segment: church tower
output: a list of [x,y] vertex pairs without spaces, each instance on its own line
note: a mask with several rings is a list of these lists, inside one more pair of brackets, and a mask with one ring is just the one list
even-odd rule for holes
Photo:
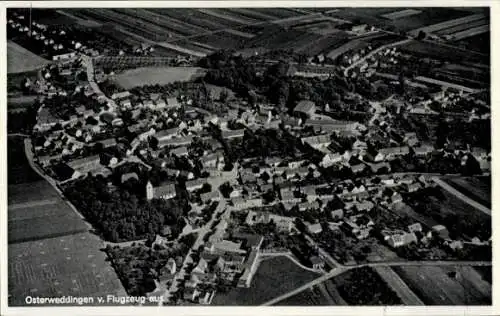
[[148,201],[152,199],[153,199],[154,195],[154,190],[153,186],[150,181],[148,181],[146,187],[146,197]]

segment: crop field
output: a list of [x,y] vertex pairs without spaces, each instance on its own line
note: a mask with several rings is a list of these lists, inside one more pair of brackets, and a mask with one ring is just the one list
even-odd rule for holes
[[146,85],[153,85],[158,84],[162,85],[178,81],[188,81],[204,74],[204,70],[200,68],[194,67],[145,67],[143,68],[139,68],[128,70],[116,76],[114,80],[118,85],[125,89],[130,89],[134,87]]
[[381,17],[391,20],[395,20],[403,18],[406,18],[410,16],[419,14],[423,11],[411,9],[406,9],[404,10],[399,10],[394,12],[381,15]]
[[324,296],[319,289],[318,286],[314,286],[314,287],[303,291],[293,296],[281,301],[273,306],[326,306],[330,305],[328,300]]
[[304,270],[286,257],[277,257],[263,261],[260,265],[252,281],[250,288],[233,288],[227,293],[217,293],[213,300],[212,305],[259,305],[274,298],[298,287],[320,276],[318,274]]
[[479,20],[485,19],[487,15],[480,13],[476,13],[478,14],[473,14],[462,17],[454,18],[449,17],[446,21],[434,24],[421,28],[412,32],[415,34],[419,32],[419,31],[423,31],[427,33],[433,33],[449,28],[459,25],[465,25],[472,22]]
[[438,59],[446,60],[449,62],[453,62],[460,63],[467,62],[485,64],[485,65],[489,64],[489,57],[485,55],[481,54],[474,54],[469,51],[462,50],[454,47],[440,45],[433,43],[416,41],[412,41],[404,45],[399,46],[399,49],[404,52],[414,55],[424,57],[422,58],[428,57]]
[[408,31],[420,28],[445,21],[462,17],[471,14],[468,12],[451,8],[436,8],[430,7],[424,8],[416,7],[412,10],[422,11],[419,13],[399,19],[389,20],[381,16],[392,12],[405,10],[407,8],[343,8],[333,12],[328,13],[328,15],[357,22],[383,26],[393,28],[397,31]]
[[23,203],[27,201],[35,201],[43,199],[50,199],[58,197],[58,194],[53,188],[50,184],[43,180],[39,177],[34,181],[28,183],[24,183],[15,185],[9,185],[8,192],[8,204],[11,205]]
[[333,279],[329,279],[313,287],[303,291],[295,295],[277,303],[275,306],[344,306],[348,303],[341,297],[339,291],[338,293],[337,285]]
[[89,233],[82,233],[63,237],[13,244],[9,244],[8,259],[8,281],[9,305],[16,306],[26,305],[24,299],[27,295],[46,297],[56,297],[67,295],[83,297],[88,296],[126,295],[122,286],[114,271],[106,260],[106,255],[99,249],[104,247],[97,237]]
[[465,23],[457,25],[452,27],[439,30],[434,33],[442,36],[445,35],[452,35],[455,33],[474,28],[479,26],[488,25],[489,25],[489,21],[486,19],[481,19],[479,20],[473,21],[469,23]]
[[33,53],[13,42],[8,41],[7,46],[7,74],[26,72],[34,70],[39,69],[50,63],[51,62]]
[[[84,221],[79,218],[67,205],[61,203],[39,208],[20,209],[25,212],[24,216],[28,216],[30,218],[20,219],[9,221],[8,228],[8,239],[9,243],[15,243],[49,238],[71,234],[85,232],[88,228]],[[44,213],[45,208],[50,208],[49,212]],[[34,217],[29,215],[30,212],[34,212]],[[56,215],[49,214],[54,211]]]
[[461,281],[451,278],[447,273],[456,270],[453,268],[446,268],[427,266],[407,266],[405,267],[394,267],[393,269],[423,302],[428,305],[482,305],[491,304],[491,285],[488,285],[473,268],[467,267],[462,267],[455,269],[460,273]]
[[214,50],[221,49],[237,49],[244,46],[245,42],[251,40],[251,38],[245,37],[232,33],[224,31],[210,34],[202,35],[193,38],[189,40],[177,42],[182,46],[191,41],[193,41],[214,47]]
[[28,183],[40,180],[40,176],[31,168],[25,155],[24,146],[24,138],[15,136],[16,137],[8,137],[7,145],[8,157],[7,155],[8,173],[8,185],[17,184]]
[[455,43],[456,44],[470,50],[488,55],[490,54],[490,40],[491,34],[489,30],[483,33],[468,37],[460,40],[456,40]]
[[423,303],[399,276],[399,275],[394,272],[390,267],[375,267],[374,269],[380,276],[398,295],[401,299],[404,304],[411,306],[420,305],[424,305]]
[[246,48],[258,48],[260,47],[270,49],[292,49],[298,52],[306,52],[309,56],[308,47],[313,46],[316,41],[323,39],[323,36],[317,34],[306,32],[306,31],[290,29],[290,30],[279,29],[279,30],[265,32],[247,41],[245,45]]
[[482,34],[490,31],[490,25],[488,24],[489,25],[484,25],[478,26],[465,30],[458,32],[452,34],[453,39],[458,41],[459,40],[466,39],[466,38]]
[[[77,20],[53,10],[45,9],[32,9],[32,19],[37,21],[39,23],[46,25],[72,25],[78,22]],[[29,15],[28,11],[26,14]]]
[[336,48],[329,52],[328,51],[327,57],[333,60],[337,58],[341,55],[351,50],[354,50],[361,49],[368,46],[366,42],[358,40],[352,40],[341,46]]
[[460,192],[482,204],[490,208],[491,208],[491,182],[483,179],[479,179],[474,177],[454,177],[446,179],[446,182],[456,189]]

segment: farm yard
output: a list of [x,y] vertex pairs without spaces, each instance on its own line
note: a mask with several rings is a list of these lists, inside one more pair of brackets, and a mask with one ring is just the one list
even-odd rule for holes
[[252,281],[250,288],[234,288],[226,293],[217,293],[213,300],[212,305],[257,305],[262,304],[271,299],[296,288],[320,276],[320,275],[303,269],[286,257],[275,257],[275,258],[264,260],[260,265]]
[[51,62],[33,53],[19,45],[11,41],[7,41],[7,73],[9,74],[27,72],[43,68],[43,67]]
[[13,244],[9,244],[8,259],[8,278],[9,306],[21,306],[26,304],[25,299],[27,295],[46,297],[59,297],[63,295],[70,295],[80,297],[90,296],[94,297],[110,295],[127,295],[114,271],[106,260],[106,254],[100,250],[103,246],[101,241],[96,236],[89,233],[81,233],[67,236]]
[[115,76],[113,81],[124,89],[130,89],[134,87],[146,85],[153,85],[158,84],[163,85],[179,81],[187,81],[192,80],[204,74],[204,70],[200,68],[194,67],[144,67],[128,70]]
[[[450,268],[446,268],[427,266],[407,266],[403,267],[394,267],[393,269],[418,297],[427,305],[486,305],[491,304],[491,285],[482,279],[478,272],[470,267]],[[460,280],[450,277],[448,272],[456,271],[460,273]]]

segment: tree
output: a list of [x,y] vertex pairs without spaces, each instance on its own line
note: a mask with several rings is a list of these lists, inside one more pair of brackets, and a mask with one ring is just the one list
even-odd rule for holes
[[224,182],[219,188],[219,189],[221,193],[225,198],[229,198],[230,194],[233,190],[232,186],[228,183],[230,182]]
[[425,39],[427,34],[423,31],[421,31],[418,33],[417,40],[421,40]]

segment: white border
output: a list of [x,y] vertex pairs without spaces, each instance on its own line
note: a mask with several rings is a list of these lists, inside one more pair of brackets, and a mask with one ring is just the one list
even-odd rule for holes
[[[0,52],[1,66],[0,83],[4,90],[0,97],[2,108],[0,112],[0,142],[4,159],[0,163],[0,206],[0,270],[0,315],[45,315],[86,315],[90,314],[109,315],[226,315],[369,315],[499,315],[499,281],[493,281],[492,295],[493,304],[491,307],[453,306],[397,307],[352,307],[348,306],[336,307],[200,307],[43,307],[7,307],[7,204],[7,139],[6,135],[7,101],[7,75],[6,7],[48,7],[52,8],[75,7],[274,7],[436,7],[456,6],[473,7],[490,7],[491,25],[491,59],[492,131],[492,174],[496,174],[499,147],[494,136],[499,133],[496,107],[500,102],[498,91],[492,87],[500,87],[500,81],[498,75],[500,54],[496,39],[500,38],[499,22],[495,19],[500,12],[500,0],[466,0],[457,1],[449,0],[420,0],[416,1],[400,0],[391,0],[309,1],[259,1],[32,1],[8,1],[0,3],[0,12],[2,19],[0,26]],[[492,177],[492,206],[493,214],[492,223],[493,227],[500,227],[500,217],[495,215],[497,211],[496,197],[500,184],[500,178]],[[493,230],[493,262],[498,258],[497,240],[500,235]],[[499,275],[498,267],[493,263],[493,279]]]

